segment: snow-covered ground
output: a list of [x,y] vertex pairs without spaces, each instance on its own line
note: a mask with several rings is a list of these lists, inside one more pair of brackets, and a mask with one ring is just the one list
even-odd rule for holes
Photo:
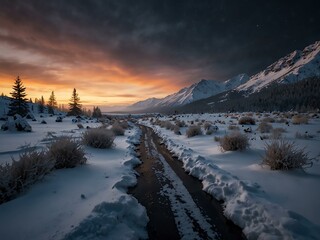
[[[214,136],[222,136],[232,131],[227,128],[232,123],[238,125],[241,132],[249,126],[242,126],[237,124],[236,116],[228,116],[224,114],[210,114],[194,115],[190,114],[171,117],[160,117],[159,120],[170,120],[173,124],[175,120],[183,120],[190,125],[191,120],[197,125],[201,120],[210,121],[220,128],[214,135],[204,135],[187,138],[185,134],[186,127],[180,129],[182,135],[176,135],[171,131],[152,124],[148,118],[140,122],[151,127],[162,137],[167,147],[183,161],[185,170],[202,181],[204,190],[219,199],[224,200],[225,210],[225,215],[243,228],[248,239],[320,239],[320,221],[319,206],[320,192],[319,188],[320,182],[320,164],[319,160],[320,150],[320,119],[316,118],[309,120],[309,124],[296,125],[281,123],[272,123],[274,128],[282,127],[287,131],[283,134],[283,138],[294,142],[300,147],[306,149],[310,157],[314,158],[313,166],[304,170],[274,171],[261,164],[265,146],[268,140],[261,140],[260,136],[265,135],[256,130],[259,124],[252,126],[253,132],[248,134],[250,141],[250,148],[242,152],[222,152],[218,142],[214,142]],[[303,135],[307,132],[313,138],[305,139],[296,138],[297,132]],[[264,116],[253,116],[257,121],[261,120]],[[277,116],[270,116],[277,119]]]
[[[111,149],[97,149],[85,147],[88,160],[87,164],[70,169],[54,170],[41,181],[31,186],[16,198],[10,201],[0,205],[0,239],[4,240],[19,239],[95,239],[142,239],[147,238],[146,226],[148,221],[146,210],[131,196],[126,193],[127,187],[136,184],[136,176],[132,167],[139,162],[135,155],[133,144],[139,141],[140,130],[136,127],[125,131],[125,136],[118,136],[115,140],[115,146]],[[78,129],[77,124],[72,122],[71,118],[64,118],[62,123],[55,122],[56,116],[40,118],[36,115],[37,121],[28,120],[32,128],[32,132],[25,133],[19,132],[0,131],[0,163],[11,162],[11,156],[17,159],[21,150],[27,146],[44,147],[52,136],[69,135],[78,138],[85,129]],[[98,123],[83,121],[84,126],[97,127]],[[48,124],[41,124],[40,120],[45,120]]]

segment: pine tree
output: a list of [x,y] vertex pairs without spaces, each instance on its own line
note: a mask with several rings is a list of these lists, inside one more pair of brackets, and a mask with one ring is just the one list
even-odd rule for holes
[[50,114],[54,114],[54,109],[57,108],[57,103],[54,92],[53,90],[49,98],[48,105],[48,113]]
[[69,110],[68,115],[73,116],[81,115],[82,113],[80,101],[80,99],[77,93],[75,88],[74,88],[70,101],[69,106]]
[[40,101],[38,101],[39,107],[38,106],[39,113],[44,113],[45,105],[45,101],[42,95]]
[[99,107],[93,107],[93,111],[92,116],[94,118],[98,118],[102,117],[102,115],[101,111]]
[[26,87],[24,87],[22,82],[19,76],[18,76],[15,81],[15,82],[13,86],[13,92],[10,93],[12,97],[12,99],[9,105],[9,110],[8,115],[11,116],[15,115],[16,114],[23,116],[27,115],[28,111],[28,106],[26,97],[27,95],[25,91],[26,91]]

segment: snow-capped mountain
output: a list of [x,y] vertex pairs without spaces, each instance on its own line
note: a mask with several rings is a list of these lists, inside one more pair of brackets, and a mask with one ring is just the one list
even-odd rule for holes
[[263,88],[275,82],[282,83],[293,83],[305,79],[309,77],[320,76],[320,41],[315,42],[315,43],[308,46],[302,51],[297,50],[280,59],[276,62],[266,68],[266,69],[251,77],[250,80],[236,88],[237,91],[245,91],[251,93],[259,91]]
[[141,101],[135,103],[129,106],[128,109],[135,109],[133,110],[145,109],[150,108],[154,106],[161,101],[161,99],[155,98],[148,98],[148,99]]
[[181,90],[166,97],[161,99],[154,98],[150,98],[143,101],[138,102],[128,107],[129,110],[147,109],[154,108],[169,107],[180,106],[202,99],[218,94],[225,91],[233,89],[244,83],[250,79],[246,74],[241,74],[234,77],[224,82],[213,80],[207,80],[203,79],[200,81],[182,89]]

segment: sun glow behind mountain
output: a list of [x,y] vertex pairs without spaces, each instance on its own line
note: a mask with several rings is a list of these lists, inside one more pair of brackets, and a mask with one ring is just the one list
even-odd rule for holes
[[60,104],[66,105],[75,87],[84,105],[115,106],[123,106],[152,97],[161,98],[173,93],[202,79],[211,79],[223,81],[243,72],[251,75],[260,71],[280,57],[296,49],[300,49],[307,45],[320,39],[318,7],[309,8],[317,4],[317,0],[312,4],[300,4],[297,0],[289,3],[274,0],[262,2],[240,2],[235,0],[230,2],[205,0],[201,1],[159,1],[153,0],[143,1],[76,1],[72,0],[38,1],[0,0],[0,92],[9,95],[14,79],[19,75],[27,89],[28,98],[39,98],[43,95],[46,100],[53,90]]

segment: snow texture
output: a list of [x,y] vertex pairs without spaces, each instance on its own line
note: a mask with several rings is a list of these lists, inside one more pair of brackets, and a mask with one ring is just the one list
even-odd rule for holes
[[[214,196],[216,199],[224,201],[224,215],[242,228],[244,233],[248,239],[319,239],[320,235],[320,227],[307,219],[303,216],[291,210],[288,210],[273,202],[266,192],[255,182],[240,179],[229,172],[219,167],[210,160],[200,155],[192,149],[193,143],[188,144],[192,147],[187,147],[187,141],[192,141],[183,136],[175,136],[172,132],[153,125],[146,121],[141,123],[153,128],[156,132],[163,140],[168,149],[172,152],[183,162],[183,166],[186,172],[202,181],[203,186],[203,190]],[[194,120],[197,116],[188,115]],[[202,145],[195,140],[194,144]],[[183,141],[178,141],[177,138],[184,139]],[[241,161],[237,157],[235,161]]]
[[[125,131],[125,136],[117,136],[114,142],[116,146],[111,149],[96,149],[89,147],[84,147],[88,157],[88,164],[70,169],[56,170],[44,177],[43,180],[31,186],[13,200],[0,205],[0,224],[1,240],[10,240],[31,239],[35,240],[52,239],[144,239],[148,237],[146,227],[148,220],[145,208],[138,203],[136,199],[126,193],[127,188],[136,184],[136,174],[133,168],[139,161],[134,150],[134,144],[138,143],[141,132],[140,128],[134,127]],[[80,137],[85,129],[79,129],[76,124],[72,122],[72,118],[67,117],[60,123],[55,122],[55,117],[44,114],[42,118],[35,114],[39,121],[27,120],[32,127],[33,131],[29,133],[21,133],[6,131],[0,131],[0,164],[12,161],[11,156],[17,158],[21,152],[30,147],[43,148],[54,139],[60,136],[70,136],[76,139]],[[101,125],[93,121],[84,120],[82,125],[92,128]],[[40,124],[43,119],[48,124]]]
[[293,52],[282,58],[266,68],[266,69],[251,77],[250,80],[236,88],[237,91],[247,91],[250,93],[257,92],[271,84],[275,82],[287,84],[288,83],[293,83],[304,79],[309,77],[320,76],[320,41],[318,41],[308,46],[302,51],[297,50]]
[[167,96],[161,99],[150,98],[139,102],[129,106],[129,110],[149,109],[148,108],[181,106],[189,103],[215,95],[225,91],[233,89],[241,84],[245,83],[250,78],[245,74],[239,74],[239,75],[225,81],[207,80],[202,79],[202,80],[188,87],[186,87],[177,92]]

